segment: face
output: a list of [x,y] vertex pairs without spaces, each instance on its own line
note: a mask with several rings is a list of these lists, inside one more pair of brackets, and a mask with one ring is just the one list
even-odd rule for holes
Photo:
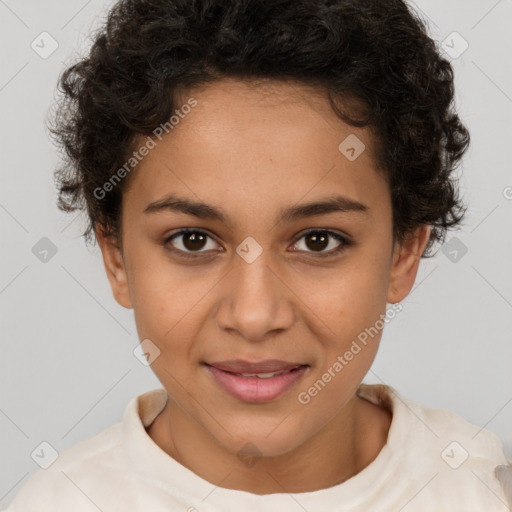
[[[323,92],[301,85],[274,83],[263,86],[226,79],[183,95],[183,105],[192,97],[197,102],[139,163],[123,196],[122,223],[122,255],[108,239],[97,233],[115,298],[125,307],[133,308],[140,340],[150,339],[160,352],[151,367],[170,395],[171,403],[220,445],[234,454],[249,441],[267,455],[283,454],[303,444],[348,406],[375,356],[382,331],[353,347],[363,331],[376,325],[386,311],[386,303],[396,303],[406,296],[414,282],[420,255],[426,243],[428,230],[424,227],[404,245],[393,244],[391,199],[388,184],[374,164],[372,136],[366,129],[352,127],[337,118]],[[210,366],[229,359],[255,363],[275,359],[301,368],[268,378],[236,376]],[[356,152],[338,147],[348,137]],[[270,374],[272,367],[259,368]]]

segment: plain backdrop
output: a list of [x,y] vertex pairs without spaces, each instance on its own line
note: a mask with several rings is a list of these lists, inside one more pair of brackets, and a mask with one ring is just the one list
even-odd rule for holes
[[[1,357],[0,362],[0,507],[5,506],[38,465],[30,455],[45,441],[58,452],[120,420],[127,402],[137,394],[161,386],[155,375],[132,354],[138,342],[132,311],[121,308],[112,297],[98,249],[87,249],[80,235],[84,220],[58,212],[52,174],[60,159],[49,141],[44,122],[54,97],[58,74],[89,46],[88,34],[102,19],[110,3],[103,0],[1,1],[0,6],[1,247],[0,256]],[[463,197],[470,207],[464,225],[450,234],[435,258],[423,261],[414,289],[402,303],[403,311],[386,327],[376,360],[365,381],[372,383],[384,382],[393,386],[405,396],[429,406],[453,410],[472,423],[491,430],[503,440],[508,458],[512,458],[512,161],[511,153],[512,85],[512,0],[421,0],[413,5],[430,24],[430,33],[451,55],[456,77],[456,102],[460,115],[470,130],[472,143],[460,169]]]

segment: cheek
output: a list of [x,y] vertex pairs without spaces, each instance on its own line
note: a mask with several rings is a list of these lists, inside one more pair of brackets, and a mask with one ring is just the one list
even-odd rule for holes
[[147,251],[148,258],[141,251],[131,255],[130,290],[135,319],[140,338],[141,337],[164,341],[167,333],[171,334],[173,327],[185,313],[188,302],[186,296],[187,288],[180,284],[178,274],[170,272],[170,268],[163,266],[162,262],[151,256],[151,251]]
[[369,252],[365,255],[362,251],[357,260],[351,259],[350,264],[340,268],[338,274],[332,273],[329,279],[325,279],[323,288],[315,287],[315,293],[303,298],[306,304],[312,304],[311,308],[319,320],[314,320],[318,327],[317,338],[322,344],[322,354],[318,361],[319,365],[314,380],[316,387],[322,388],[320,401],[326,400],[341,406],[350,392],[354,391],[353,386],[361,382],[369,369],[376,355],[382,333],[382,323],[381,316],[386,312],[386,296],[388,275],[386,271],[386,263]]
[[311,405],[305,405],[322,417],[323,421],[327,421],[349,400],[368,371],[376,355],[382,333],[380,317],[385,311],[385,287],[377,282],[378,272],[365,272],[354,269],[349,274],[336,280],[323,294],[317,293],[315,299],[315,309],[321,322],[316,322],[319,327],[318,338],[322,344],[321,353],[318,360],[318,366],[308,382],[301,390],[304,400],[309,401]]
[[191,356],[188,352],[194,349],[192,341],[197,335],[197,330],[205,313],[205,308],[208,303],[208,294],[219,280],[218,276],[207,274],[199,275],[197,268],[189,267],[180,269],[177,265],[172,265],[162,256],[144,259],[138,255],[132,261],[133,272],[131,273],[130,286],[133,298],[132,302],[137,329],[140,341],[149,337],[160,349],[171,367],[173,361]]
[[[310,293],[303,292],[303,302],[309,306],[331,331],[331,335],[342,334],[344,339],[348,336],[357,335],[358,331],[374,323],[379,316],[385,309],[389,276],[382,261],[359,258],[357,262],[352,261],[332,272],[324,279],[316,280],[315,286],[309,286]],[[307,289],[304,282],[303,290]]]

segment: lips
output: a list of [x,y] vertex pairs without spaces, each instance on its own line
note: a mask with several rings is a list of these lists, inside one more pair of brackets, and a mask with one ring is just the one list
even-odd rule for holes
[[299,362],[291,362],[274,359],[264,360],[257,362],[250,362],[240,359],[235,360],[229,360],[206,363],[208,365],[224,371],[236,374],[251,374],[281,372],[285,372],[300,366],[307,366],[303,363]]
[[268,360],[255,363],[239,360],[231,360],[205,364],[209,373],[218,386],[236,399],[246,402],[268,402],[276,399],[298,384],[309,369],[309,365],[278,360]]

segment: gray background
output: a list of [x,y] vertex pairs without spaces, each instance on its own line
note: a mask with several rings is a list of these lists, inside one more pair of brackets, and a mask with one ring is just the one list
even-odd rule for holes
[[[138,342],[132,312],[121,307],[112,298],[98,249],[87,250],[80,236],[83,220],[57,211],[51,173],[60,161],[45,132],[44,121],[53,98],[58,74],[89,44],[87,34],[101,20],[109,3],[103,0],[25,1],[0,0],[0,37],[1,173],[0,216],[1,221],[0,300],[2,320],[0,371],[0,507],[5,506],[37,466],[30,454],[44,440],[60,451],[120,420],[129,398],[160,385],[149,368],[142,365],[131,353]],[[384,382],[397,388],[403,395],[429,406],[451,409],[473,423],[495,432],[504,442],[507,456],[512,459],[512,178],[510,147],[512,108],[512,0],[424,0],[413,4],[430,20],[431,36],[460,54],[465,40],[470,46],[454,59],[458,109],[473,138],[461,170],[463,195],[471,207],[463,228],[449,234],[443,251],[430,261],[423,261],[416,284],[398,316],[386,327],[377,359],[366,379],[369,383]],[[30,45],[45,30],[59,43],[56,51],[44,59]],[[58,251],[41,262],[41,238],[50,239]]]

